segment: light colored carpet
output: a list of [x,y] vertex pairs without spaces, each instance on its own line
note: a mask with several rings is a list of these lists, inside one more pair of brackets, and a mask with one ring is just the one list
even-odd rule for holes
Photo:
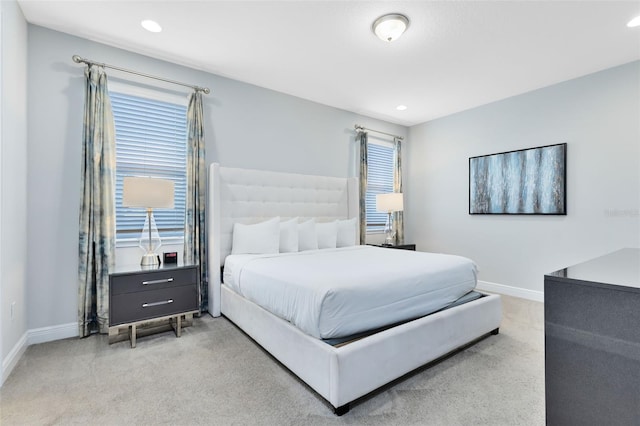
[[84,339],[69,339],[30,346],[0,391],[0,425],[82,424],[103,425],[193,425],[197,424],[236,425],[332,425],[336,424],[411,425],[544,425],[544,349],[543,304],[510,297],[503,297],[504,317],[499,335],[490,337],[428,369],[420,372],[352,408],[350,412],[341,417],[335,416],[323,400],[277,362],[225,318],[201,317],[177,339],[171,332],[140,338],[136,349],[130,349],[127,341],[108,345],[106,336],[94,336]]

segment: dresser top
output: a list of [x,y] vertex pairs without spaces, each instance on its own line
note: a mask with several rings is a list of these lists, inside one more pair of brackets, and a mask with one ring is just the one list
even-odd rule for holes
[[637,289],[640,289],[640,248],[625,248],[609,254],[575,265],[547,274],[549,276],[571,280],[575,280],[629,287]]

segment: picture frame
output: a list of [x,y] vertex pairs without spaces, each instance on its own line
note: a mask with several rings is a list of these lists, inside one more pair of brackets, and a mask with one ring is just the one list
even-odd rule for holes
[[566,215],[566,177],[567,143],[556,144],[479,156],[469,158],[469,215]]

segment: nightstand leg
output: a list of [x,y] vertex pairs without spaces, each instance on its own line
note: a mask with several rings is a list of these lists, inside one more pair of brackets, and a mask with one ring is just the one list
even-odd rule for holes
[[137,333],[136,328],[136,324],[132,324],[130,328],[130,336],[131,348],[135,348],[136,346],[136,335]]
[[176,332],[176,334],[178,338],[181,337],[181,329],[182,315],[179,315],[176,320],[177,327]]

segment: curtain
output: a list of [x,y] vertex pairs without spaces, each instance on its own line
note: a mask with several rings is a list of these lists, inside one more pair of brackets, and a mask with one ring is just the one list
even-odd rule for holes
[[[402,147],[401,140],[397,138],[394,138],[394,192],[398,193],[402,193]],[[403,212],[399,211],[394,213],[395,239],[395,244],[398,245],[404,244],[404,231]]]
[[91,64],[85,71],[86,80],[83,130],[81,191],[79,221],[79,253],[78,276],[79,288],[78,312],[79,336],[84,337],[96,331],[103,333],[108,332],[109,274],[113,269],[115,253],[115,128],[107,86],[107,76],[103,68]]
[[360,244],[362,245],[366,243],[366,231],[367,227],[366,216],[366,197],[368,173],[368,133],[360,131],[357,135],[356,138],[360,145],[360,157],[359,202]]
[[206,174],[203,105],[201,92],[196,90],[190,95],[187,112],[187,129],[188,133],[187,148],[187,178],[186,201],[184,247],[183,260],[185,264],[199,264],[200,284],[200,310],[205,312],[208,308],[207,262],[206,243],[206,217],[205,213],[206,193]]

